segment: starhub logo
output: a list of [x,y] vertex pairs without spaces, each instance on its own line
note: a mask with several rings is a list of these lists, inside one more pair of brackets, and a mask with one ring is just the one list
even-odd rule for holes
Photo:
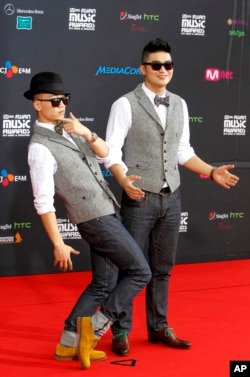
[[246,34],[244,30],[240,30],[242,26],[243,29],[247,24],[245,20],[241,19],[233,19],[229,18],[227,21],[227,23],[232,29],[228,31],[229,36],[236,37],[240,38],[245,37]]
[[6,60],[4,66],[5,67],[0,67],[0,73],[4,74],[8,79],[12,78],[14,75],[19,74],[30,74],[31,72],[31,68],[20,68],[12,63],[10,60]]
[[208,81],[216,82],[222,80],[233,80],[233,71],[221,70],[217,68],[207,68],[205,71],[205,80]]
[[99,66],[97,69],[95,76],[97,76],[101,74],[110,75],[140,75],[141,73],[139,68],[135,67],[128,66],[126,67],[113,67],[103,66]]

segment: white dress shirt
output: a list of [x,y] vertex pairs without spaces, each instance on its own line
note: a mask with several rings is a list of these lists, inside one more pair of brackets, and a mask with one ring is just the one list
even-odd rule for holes
[[[28,161],[30,168],[30,176],[33,190],[34,200],[34,205],[37,213],[40,215],[50,212],[55,212],[54,201],[55,190],[54,187],[54,175],[57,170],[57,163],[54,157],[50,151],[45,145],[38,143],[30,143],[28,150]],[[36,121],[35,127],[43,127],[48,129],[54,132],[54,125],[50,124],[41,123]],[[63,129],[63,136],[75,144],[72,138]]]
[[[115,164],[119,164],[123,166],[124,170],[128,170],[122,159],[122,149],[125,139],[132,124],[132,113],[130,103],[126,97],[121,97],[112,104],[107,126],[106,136],[106,140],[109,146],[109,155],[105,158],[101,159],[101,162],[105,164],[106,169]],[[178,149],[178,162],[181,166],[188,160],[196,154],[190,144],[189,117],[186,102],[182,99],[184,123],[182,136],[181,136]],[[165,129],[167,111],[167,107],[163,105],[157,107],[154,102],[155,93],[149,90],[143,82],[142,88],[152,103],[161,121],[163,129]]]

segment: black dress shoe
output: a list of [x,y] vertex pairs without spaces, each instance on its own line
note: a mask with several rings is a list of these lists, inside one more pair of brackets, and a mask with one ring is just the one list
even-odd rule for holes
[[163,328],[157,331],[149,331],[148,334],[148,341],[154,343],[156,343],[160,342],[170,347],[175,348],[186,349],[191,347],[191,343],[188,341],[177,338],[172,328]]
[[129,352],[129,344],[128,337],[126,334],[122,333],[123,334],[117,334],[113,336],[112,342],[112,346],[111,348],[114,353],[120,356],[127,356]]

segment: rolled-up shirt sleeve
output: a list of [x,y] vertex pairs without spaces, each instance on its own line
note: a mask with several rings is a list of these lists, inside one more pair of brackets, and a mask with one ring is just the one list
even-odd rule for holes
[[182,135],[180,139],[178,150],[178,162],[180,165],[184,165],[186,161],[195,156],[195,152],[193,148],[191,147],[190,142],[189,118],[188,109],[185,101],[182,99],[184,122]]
[[54,185],[54,175],[56,171],[57,167],[56,161],[51,153],[47,147],[41,144],[37,143],[30,143],[28,151],[28,162],[30,169],[30,175],[33,192],[34,200],[34,204],[37,214],[41,215],[50,212],[55,212],[54,201],[55,190]]
[[106,141],[109,147],[109,153],[107,157],[100,160],[108,171],[110,166],[117,164],[121,165],[126,173],[128,169],[126,165],[122,160],[122,149],[130,127],[131,127],[132,118],[131,107],[129,102],[127,98],[121,97],[113,103],[110,113],[107,125],[106,137]]

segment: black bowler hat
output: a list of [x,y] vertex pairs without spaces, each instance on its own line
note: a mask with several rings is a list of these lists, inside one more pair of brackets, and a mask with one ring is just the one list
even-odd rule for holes
[[59,74],[52,72],[42,72],[33,76],[30,83],[30,89],[24,93],[24,97],[30,100],[32,100],[34,95],[36,94],[43,93],[62,94],[68,96],[69,94],[70,93],[65,93],[63,85],[62,80]]

